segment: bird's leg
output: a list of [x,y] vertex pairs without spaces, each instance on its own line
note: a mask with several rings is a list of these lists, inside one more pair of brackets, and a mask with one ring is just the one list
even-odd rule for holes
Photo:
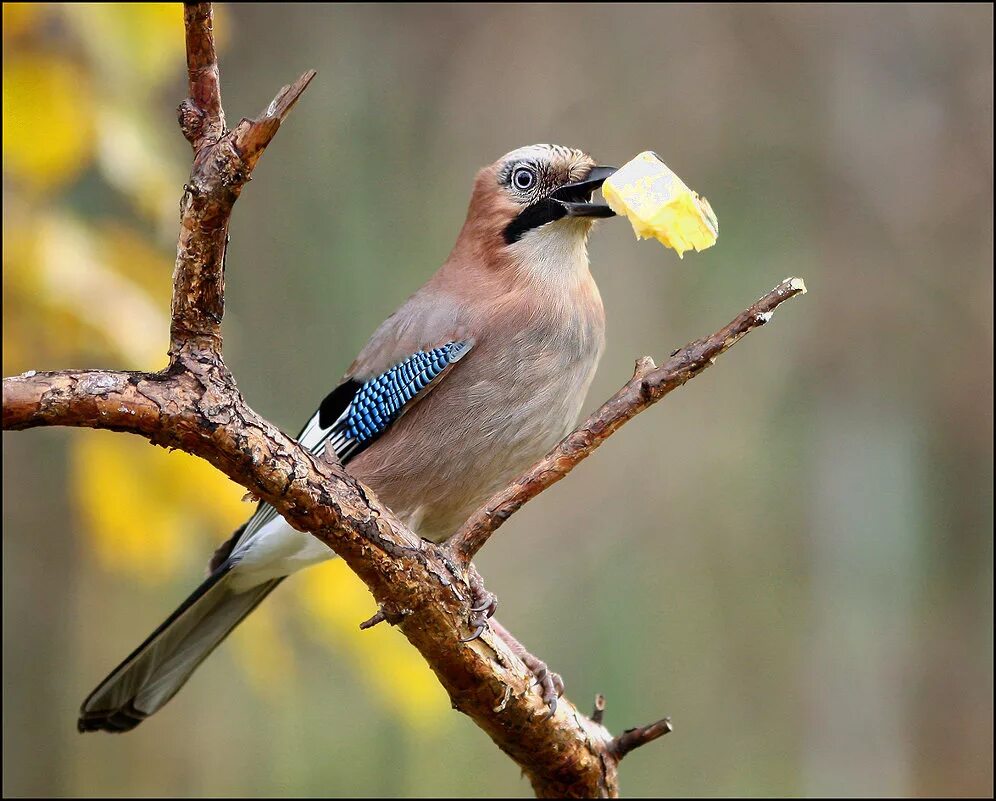
[[541,696],[544,702],[549,707],[551,717],[555,714],[559,697],[563,695],[564,689],[564,684],[560,675],[549,670],[545,662],[533,655],[506,629],[497,620],[491,619],[490,624],[493,633],[501,638],[522,661],[533,675],[535,684],[540,686]]
[[483,580],[473,565],[469,565],[467,579],[471,595],[471,604],[469,622],[472,632],[460,641],[469,642],[476,639],[490,627],[493,633],[504,641],[516,656],[523,662],[534,678],[534,683],[540,686],[542,699],[549,709],[551,717],[556,712],[558,699],[564,693],[564,684],[560,675],[549,670],[546,663],[533,655],[493,617],[498,605],[497,597],[485,588]]
[[468,637],[464,638],[462,642],[468,642],[478,638],[488,627],[489,621],[494,615],[498,605],[498,600],[496,596],[485,588],[482,577],[471,565],[468,583],[471,594],[471,604],[469,622],[472,632]]

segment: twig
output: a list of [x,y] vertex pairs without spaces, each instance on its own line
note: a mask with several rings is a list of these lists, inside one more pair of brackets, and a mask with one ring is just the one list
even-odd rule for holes
[[603,694],[600,693],[595,696],[594,708],[590,717],[593,722],[600,724],[603,722],[604,713],[606,704],[606,700]]
[[179,124],[195,151],[192,170],[181,201],[181,221],[174,275],[174,288],[172,304],[170,360],[173,365],[184,355],[201,359],[206,354],[220,366],[221,324],[224,311],[224,262],[228,241],[228,226],[233,207],[262,154],[291,109],[317,73],[310,69],[289,85],[282,87],[265,111],[256,118],[241,120],[234,131],[225,132],[225,119],[221,104],[218,64],[213,39],[213,18],[210,2],[185,5],[189,97],[179,106]]
[[461,528],[447,543],[459,560],[469,562],[502,523],[529,500],[565,476],[627,421],[694,377],[715,362],[717,358],[749,332],[769,321],[774,310],[783,302],[807,291],[801,278],[787,278],[718,332],[693,342],[674,352],[668,361],[658,368],[648,356],[637,361],[633,378],[599,409],[544,457],[506,488],[497,493],[465,522]]
[[220,139],[225,129],[225,118],[221,103],[220,84],[220,75],[213,35],[213,12],[211,3],[185,3],[184,8],[189,96],[180,106],[181,129],[192,146],[195,153]]
[[315,70],[308,70],[292,83],[283,87],[263,112],[255,119],[243,119],[234,131],[233,142],[239,153],[251,170],[301,95],[316,75]]
[[616,757],[617,761],[621,761],[628,753],[666,734],[670,733],[673,729],[670,718],[665,718],[650,725],[627,730],[613,740],[610,746],[610,750]]
[[360,623],[359,626],[360,630],[367,630],[385,621],[386,617],[382,610],[378,610],[374,615]]

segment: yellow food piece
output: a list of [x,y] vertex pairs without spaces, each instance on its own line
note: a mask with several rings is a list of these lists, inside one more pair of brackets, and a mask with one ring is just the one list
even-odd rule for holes
[[648,151],[638,155],[606,180],[602,187],[603,196],[611,209],[630,220],[638,239],[654,237],[667,247],[672,247],[681,258],[686,250],[701,251],[715,244],[718,236],[718,221],[709,203],[687,187],[681,179],[663,163],[655,153]]

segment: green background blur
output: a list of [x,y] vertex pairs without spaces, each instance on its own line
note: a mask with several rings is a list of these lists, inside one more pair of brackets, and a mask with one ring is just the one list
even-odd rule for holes
[[[614,732],[670,714],[676,732],[627,758],[620,774],[625,795],[991,794],[993,789],[993,12],[990,6],[775,7],[222,5],[218,10],[223,98],[230,125],[262,109],[279,87],[312,66],[319,74],[261,162],[234,212],[227,268],[226,356],[249,403],[287,431],[296,431],[378,324],[444,260],[459,228],[475,170],[518,145],[549,141],[579,147],[612,164],[651,148],[710,201],[722,224],[717,247],[681,261],[654,243],[637,243],[623,221],[600,224],[589,250],[608,316],[608,345],[585,408],[591,410],[629,378],[636,356],[661,356],[720,325],[787,275],[803,276],[809,289],[705,374],[626,426],[570,477],[517,514],[477,559],[507,626],[565,677],[569,697],[584,709],[602,691]],[[187,458],[108,432],[39,430],[3,435],[3,790],[5,795],[530,795],[528,781],[447,699],[397,631],[355,632],[373,601],[337,566],[289,581],[157,716],[127,736],[77,735],[77,704],[199,581],[209,552],[246,513],[239,488]],[[174,117],[185,90],[180,7],[4,6],[4,376],[34,368],[163,366],[178,203],[190,156]]]

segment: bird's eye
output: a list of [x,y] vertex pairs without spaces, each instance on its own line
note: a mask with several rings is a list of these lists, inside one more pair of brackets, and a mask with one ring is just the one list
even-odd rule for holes
[[533,171],[526,168],[517,168],[512,175],[512,183],[515,188],[520,191],[526,191],[532,188],[536,182],[536,177]]

